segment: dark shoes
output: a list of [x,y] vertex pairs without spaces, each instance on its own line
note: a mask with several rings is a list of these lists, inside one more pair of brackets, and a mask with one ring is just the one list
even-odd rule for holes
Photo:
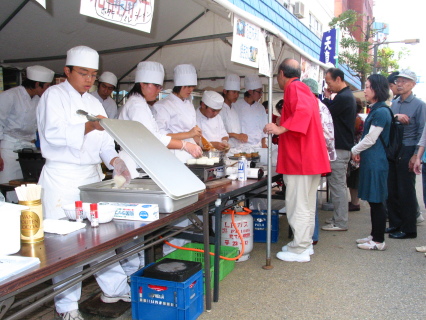
[[416,232],[407,233],[400,231],[397,232],[391,233],[389,234],[389,238],[400,239],[410,239],[418,237]]
[[395,227],[389,227],[385,229],[385,233],[394,233],[399,231],[399,228]]
[[348,204],[348,210],[351,211],[360,211],[360,205],[358,204],[359,205],[355,205],[350,202]]

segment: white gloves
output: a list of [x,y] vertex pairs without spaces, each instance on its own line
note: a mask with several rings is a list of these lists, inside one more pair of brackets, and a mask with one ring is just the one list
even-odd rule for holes
[[114,166],[114,170],[113,175],[115,179],[116,176],[120,176],[124,177],[125,181],[123,184],[124,186],[130,184],[131,176],[131,175],[124,161],[118,157],[116,157],[112,164],[113,168]]

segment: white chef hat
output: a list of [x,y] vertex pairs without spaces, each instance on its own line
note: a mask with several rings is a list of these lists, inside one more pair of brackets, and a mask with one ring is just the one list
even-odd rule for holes
[[258,75],[254,74],[250,74],[245,77],[245,89],[246,91],[251,90],[262,88],[262,83]]
[[104,71],[99,78],[99,82],[102,82],[110,84],[116,87],[117,83],[117,78],[112,72]]
[[45,67],[38,65],[33,65],[35,66],[30,66],[26,68],[26,70],[27,78],[30,80],[49,83],[52,82],[54,75],[54,71],[51,70]]
[[196,86],[197,84],[197,77],[196,70],[194,66],[190,64],[180,64],[182,65],[177,65],[174,69],[174,85],[177,86]]
[[148,83],[152,83],[160,85],[163,85],[164,77],[164,69],[162,64],[157,62],[151,61],[143,61],[138,64],[136,71],[135,79],[135,83],[141,83],[139,82]]
[[240,84],[241,84],[239,75],[233,74],[228,74],[225,78],[224,83],[224,85],[223,89],[228,90],[233,90],[240,91]]
[[204,91],[201,101],[205,103],[204,104],[213,109],[218,110],[222,109],[222,104],[223,106],[224,99],[222,95],[214,91]]
[[86,46],[77,46],[68,50],[67,53],[66,66],[77,66],[94,69],[98,70],[99,66],[99,56],[98,52],[93,49]]

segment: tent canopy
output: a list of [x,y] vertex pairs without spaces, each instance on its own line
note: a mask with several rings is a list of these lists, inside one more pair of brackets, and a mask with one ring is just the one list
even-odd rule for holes
[[[134,67],[142,60],[158,61],[164,65],[166,74],[166,88],[172,87],[173,69],[176,65],[183,63],[191,63],[196,67],[199,79],[199,88],[219,88],[223,81],[215,81],[230,73],[235,73],[241,76],[251,73],[258,73],[257,69],[231,62],[232,28],[229,13],[224,8],[209,1],[203,0],[156,1],[154,11],[151,33],[146,33],[79,14],[80,1],[47,1],[47,11],[35,1],[22,0],[22,2],[14,1],[1,1],[0,6],[0,22],[2,26],[0,33],[0,42],[2,46],[0,53],[0,63],[4,66],[11,66],[21,68],[36,64],[43,65],[62,75],[67,50],[78,45],[86,45],[100,52],[100,71],[110,71],[117,75],[121,82],[128,83],[127,87],[132,86],[134,79]],[[296,56],[291,48],[283,47],[281,41],[275,41],[277,56],[280,51],[282,56]],[[7,22],[20,3],[24,6]],[[125,85],[119,88],[126,89]],[[283,49],[288,51],[285,55]]]

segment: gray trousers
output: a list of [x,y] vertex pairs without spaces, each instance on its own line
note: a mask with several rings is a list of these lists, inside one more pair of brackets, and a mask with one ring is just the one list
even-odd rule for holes
[[331,175],[327,178],[334,210],[333,220],[335,225],[341,228],[348,228],[348,206],[347,185],[346,180],[347,168],[349,160],[350,160],[351,152],[347,150],[336,149],[337,158],[335,161],[331,161],[331,167],[332,171]]

